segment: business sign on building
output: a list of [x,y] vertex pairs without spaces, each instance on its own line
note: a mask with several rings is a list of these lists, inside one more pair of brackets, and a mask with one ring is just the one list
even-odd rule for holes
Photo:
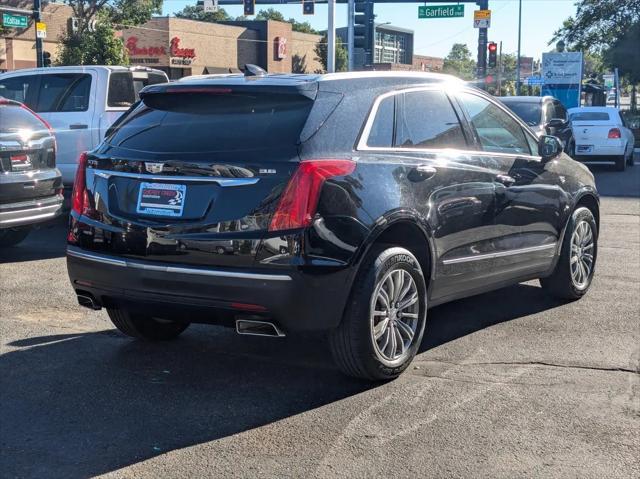
[[287,56],[287,39],[284,37],[275,37],[274,42],[275,60],[284,60]]
[[464,4],[458,4],[456,5],[424,6],[418,6],[418,18],[421,19],[444,18],[457,18],[464,17]]
[[557,98],[568,108],[576,107],[580,106],[581,85],[583,76],[583,54],[580,52],[554,52],[552,53],[544,53],[542,60],[542,77],[544,78],[545,84],[542,90],[542,95],[550,95]]

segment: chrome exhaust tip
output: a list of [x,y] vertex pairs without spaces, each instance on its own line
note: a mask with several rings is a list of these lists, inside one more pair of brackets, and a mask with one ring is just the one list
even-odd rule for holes
[[274,324],[268,321],[243,319],[236,319],[236,333],[243,335],[266,336],[271,337],[285,337],[285,334]]
[[99,310],[103,308],[92,296],[84,294],[77,294],[78,305],[94,310]]

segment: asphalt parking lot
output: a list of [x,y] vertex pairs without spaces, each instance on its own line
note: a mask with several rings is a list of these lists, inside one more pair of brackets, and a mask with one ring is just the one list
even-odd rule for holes
[[546,297],[535,281],[431,309],[424,344],[410,370],[394,382],[378,385],[347,379],[332,366],[324,340],[315,337],[278,339],[238,337],[231,330],[195,325],[173,343],[146,344],[129,340],[115,331],[104,313],[79,308],[66,276],[64,220],[43,227],[18,247],[0,251],[0,476],[5,477],[205,477],[579,477],[583,478],[640,477],[640,165],[619,174],[608,166],[593,166],[603,199],[599,257],[594,287],[582,301],[565,304]]

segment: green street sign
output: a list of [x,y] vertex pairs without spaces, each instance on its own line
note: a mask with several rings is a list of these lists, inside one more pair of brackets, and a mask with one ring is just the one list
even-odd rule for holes
[[444,18],[457,18],[464,17],[464,4],[459,4],[455,5],[426,6],[418,6],[418,19]]
[[28,28],[28,17],[21,15],[15,15],[7,13],[3,13],[2,21],[5,27],[14,28]]

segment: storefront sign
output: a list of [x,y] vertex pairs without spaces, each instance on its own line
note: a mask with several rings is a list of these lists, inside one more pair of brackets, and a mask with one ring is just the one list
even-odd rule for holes
[[[150,56],[155,56],[166,55],[166,50],[164,46],[150,46],[138,47],[138,37],[132,36],[127,39],[126,43],[126,47],[128,51],[129,57]],[[133,59],[130,60],[133,62]]]
[[129,59],[130,63],[135,64],[160,64],[160,59],[156,57],[146,58],[147,57],[143,58],[131,58]]
[[275,56],[277,60],[282,60],[286,58],[287,54],[287,39],[284,37],[275,37]]
[[171,57],[170,60],[170,65],[180,67],[185,66],[189,66],[192,64],[193,60],[192,58],[184,57]]
[[191,58],[189,59],[195,58],[195,49],[179,48],[180,41],[179,37],[173,37],[170,42],[170,54],[172,57]]

